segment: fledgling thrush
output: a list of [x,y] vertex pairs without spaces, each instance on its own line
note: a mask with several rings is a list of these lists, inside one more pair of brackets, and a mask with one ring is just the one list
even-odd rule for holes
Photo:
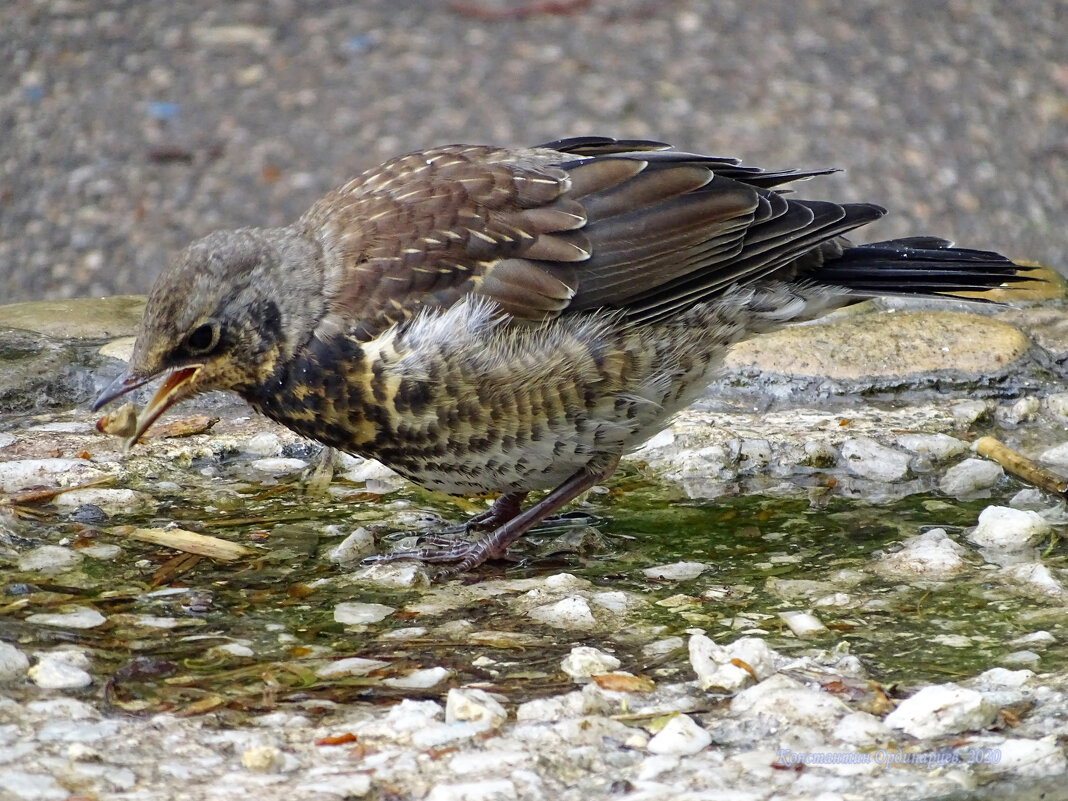
[[[764,171],[731,160],[679,152],[662,143],[590,137],[557,141],[529,149],[452,145],[400,156],[327,194],[290,227],[217,232],[189,245],[157,280],[150,294],[129,367],[97,400],[95,409],[156,377],[165,378],[140,418],[130,445],[170,406],[204,390],[233,390],[259,411],[303,435],[347,452],[375,458],[422,486],[453,494],[495,492],[501,497],[470,526],[488,532],[479,540],[388,556],[454,563],[453,574],[498,557],[529,528],[613,472],[621,456],[665,427],[670,417],[700,394],[720,366],[728,347],[744,338],[880,294],[933,295],[986,289],[1019,279],[1016,265],[997,253],[954,248],[948,241],[924,236],[851,247],[842,235],[885,214],[878,205],[802,200],[775,187],[832,171]],[[523,512],[521,501],[535,489],[551,491]]]

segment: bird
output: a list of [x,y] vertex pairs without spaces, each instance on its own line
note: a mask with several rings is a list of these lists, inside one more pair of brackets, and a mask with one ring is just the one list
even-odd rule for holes
[[[740,340],[880,295],[944,296],[985,290],[1023,280],[1020,267],[999,253],[954,247],[948,240],[923,235],[854,246],[844,235],[885,215],[881,205],[801,199],[784,186],[836,170],[763,170],[730,158],[687,153],[662,142],[586,135],[523,148],[476,145],[444,145],[396,157],[326,194],[290,226],[214,232],[188,245],[161,273],[150,290],[128,367],[97,398],[94,410],[157,378],[163,381],[139,416],[126,445],[133,445],[168,407],[207,390],[232,390],[261,413],[301,435],[345,452],[376,459],[418,485],[450,494],[498,494],[490,508],[467,522],[469,537],[378,557],[442,564],[441,577],[462,574],[499,557],[532,527],[612,474],[621,458],[668,425],[671,416],[697,398],[721,369],[726,351]],[[548,492],[523,508],[529,492]]]

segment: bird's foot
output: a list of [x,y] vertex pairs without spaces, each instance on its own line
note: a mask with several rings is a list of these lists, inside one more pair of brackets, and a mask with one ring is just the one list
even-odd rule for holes
[[391,553],[371,556],[364,559],[363,564],[380,564],[406,560],[413,560],[429,564],[455,563],[450,567],[437,571],[434,576],[434,580],[443,580],[475,568],[490,559],[507,559],[507,546],[519,536],[502,543],[497,542],[497,530],[490,534],[473,541],[456,539],[448,536],[436,535],[425,538],[426,547],[397,551]]

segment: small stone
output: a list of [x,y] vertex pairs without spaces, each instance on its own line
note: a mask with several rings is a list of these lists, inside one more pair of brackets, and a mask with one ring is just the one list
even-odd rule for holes
[[449,670],[440,666],[430,668],[414,670],[404,676],[384,679],[383,684],[396,688],[405,689],[428,689],[439,684],[452,674]]
[[687,643],[680,635],[671,637],[651,642],[642,646],[642,654],[648,657],[661,656],[683,648]]
[[562,661],[561,668],[567,675],[577,679],[584,679],[594,675],[607,673],[617,669],[621,666],[620,660],[612,655],[588,646],[576,646],[571,651]]
[[866,436],[846,440],[841,447],[841,455],[846,468],[853,474],[875,481],[890,483],[904,479],[908,474],[910,458],[908,454],[883,445]]
[[1061,600],[1068,599],[1068,592],[1060,581],[1051,574],[1048,568],[1044,564],[1037,562],[1027,562],[1003,567],[1002,573],[1009,579],[1023,586],[1023,588],[1039,596]]
[[328,552],[328,557],[331,562],[343,564],[354,562],[373,551],[375,546],[373,534],[363,526],[354,531]]
[[969,458],[947,469],[939,483],[939,487],[942,492],[953,497],[967,497],[986,490],[992,487],[1004,477],[1004,471],[999,464],[982,459]]
[[547,625],[564,629],[590,629],[596,625],[596,621],[585,598],[578,596],[571,596],[554,603],[534,608],[529,613],[532,618]]
[[316,670],[316,677],[327,678],[345,676],[362,676],[377,670],[389,667],[390,663],[386,661],[355,657],[349,657],[330,662]]
[[386,605],[374,603],[343,602],[336,605],[334,611],[334,618],[335,622],[347,625],[353,625],[375,623],[379,622],[395,612],[395,608]]
[[1013,666],[1025,665],[1032,666],[1036,666],[1040,661],[1040,656],[1036,653],[1030,650],[1020,650],[1002,656],[999,661],[1003,664]]
[[897,444],[901,447],[912,452],[925,455],[936,461],[943,461],[966,452],[969,448],[969,444],[961,439],[944,434],[928,434],[910,433],[897,436]]
[[1036,396],[1024,396],[1010,406],[999,406],[994,413],[1000,423],[1008,427],[1012,427],[1033,420],[1037,415],[1041,407],[1041,402]]
[[686,714],[677,714],[671,718],[663,728],[648,742],[647,749],[654,754],[663,755],[691,755],[699,753],[711,744],[713,736]]
[[10,681],[21,678],[26,673],[29,666],[29,659],[21,650],[6,642],[0,640],[0,683]]
[[697,633],[691,636],[689,642],[690,662],[698,678],[698,686],[703,690],[731,692],[770,675],[775,671],[775,654],[762,639],[753,637],[741,638],[725,646],[720,646],[705,635]]
[[801,726],[823,730],[832,730],[848,710],[838,700],[828,693],[805,686],[798,681],[782,673],[777,673],[741,691],[732,699],[730,707],[732,716],[745,719],[765,717],[779,721],[781,726]]
[[270,457],[254,460],[248,465],[253,469],[258,471],[275,475],[281,475],[293,473],[304,470],[307,466],[307,462],[301,459],[278,457]]
[[145,493],[127,489],[85,489],[71,491],[57,496],[54,502],[57,507],[64,510],[72,510],[85,505],[95,506],[108,515],[123,514],[150,514],[156,510],[157,504],[153,498]]
[[38,686],[45,689],[70,689],[86,687],[92,684],[92,677],[88,672],[59,657],[41,658],[37,664],[29,668],[28,673],[31,680]]
[[834,466],[838,460],[838,451],[827,442],[818,440],[806,440],[803,446],[805,456],[803,465],[819,469],[826,469]]
[[1026,645],[1032,648],[1044,648],[1056,642],[1056,639],[1049,631],[1041,630],[1017,637],[1008,642],[1012,645]]
[[988,670],[972,679],[972,683],[980,687],[1012,688],[1018,689],[1035,677],[1035,673],[1029,669],[1010,670],[1003,668],[997,667]]
[[1051,413],[1060,417],[1068,419],[1068,393],[1055,393],[1046,397],[1045,402],[1047,408]]
[[989,408],[987,401],[975,400],[958,402],[952,406],[950,411],[956,423],[962,427],[969,427],[979,419],[987,414]]
[[272,432],[260,432],[254,436],[244,445],[243,450],[249,454],[261,457],[271,457],[278,456],[282,450],[282,442],[280,436]]
[[632,604],[631,600],[626,593],[619,591],[606,591],[593,594],[590,600],[595,604],[600,607],[614,613],[621,614],[625,613]]
[[368,584],[391,589],[403,589],[429,586],[430,582],[426,567],[423,563],[416,561],[406,561],[390,563],[374,563],[360,568],[352,574],[352,581],[362,584]]
[[641,571],[648,578],[656,580],[668,580],[681,581],[695,578],[710,568],[707,564],[696,562],[677,562],[671,564],[648,568]]
[[85,459],[55,458],[15,460],[0,462],[0,492],[11,492],[28,487],[40,485],[47,485],[69,487],[102,478],[107,474]]
[[742,439],[739,448],[739,466],[742,470],[757,471],[763,470],[772,462],[773,454],[771,443],[766,439]]
[[0,787],[10,794],[9,798],[21,801],[63,801],[71,797],[70,791],[64,788],[53,776],[34,773],[18,770],[0,770]]
[[503,706],[491,695],[484,690],[472,688],[452,688],[446,698],[445,720],[447,724],[462,723],[475,723],[487,730],[500,727],[507,719],[507,713]]
[[425,797],[425,801],[504,801],[517,798],[518,794],[516,786],[511,780],[503,778],[495,778],[479,781],[458,783],[454,784],[436,784]]
[[997,548],[1004,550],[1011,550],[1025,548],[1034,544],[1048,536],[1052,529],[1049,523],[1037,512],[1000,506],[989,506],[980,513],[977,527],[968,535],[968,539],[981,547]]
[[963,547],[951,540],[943,529],[932,529],[919,536],[910,538],[904,542],[904,548],[894,553],[883,554],[876,565],[880,572],[897,577],[910,578],[940,579],[955,575],[963,571],[967,566],[961,555],[964,551]]
[[796,636],[801,638],[819,636],[828,632],[827,627],[812,613],[794,610],[779,612],[778,616]]
[[993,744],[975,752],[981,754],[990,754],[990,759],[982,761],[986,768],[997,774],[1011,773],[1015,775],[1032,777],[1055,776],[1065,773],[1068,765],[1063,748],[1058,745],[1054,735],[1040,739],[1010,738],[998,744]]
[[257,746],[245,750],[241,756],[242,765],[249,771],[263,773],[272,773],[279,772],[284,765],[285,761],[281,750],[274,746]]
[[884,718],[886,725],[901,730],[917,738],[931,738],[968,731],[979,730],[989,726],[996,716],[997,710],[980,692],[964,688],[952,683],[928,686],[901,702],[898,707]]
[[1068,441],[1046,449],[1037,457],[1041,461],[1058,469],[1068,469]]
[[50,545],[43,545],[26,552],[19,557],[18,564],[19,569],[25,571],[36,571],[50,575],[64,572],[72,569],[78,565],[84,558],[82,554],[70,548]]
[[26,622],[39,625],[79,629],[87,629],[99,626],[106,622],[106,618],[97,610],[87,607],[66,607],[69,611],[53,613],[38,613],[27,616]]
[[831,735],[836,739],[859,749],[867,749],[893,740],[897,736],[883,720],[869,713],[857,711],[846,715],[838,722]]

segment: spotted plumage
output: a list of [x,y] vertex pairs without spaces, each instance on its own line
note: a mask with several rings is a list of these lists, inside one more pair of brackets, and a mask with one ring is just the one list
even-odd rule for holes
[[[291,227],[220,232],[190,245],[159,278],[150,296],[128,372],[101,396],[98,406],[159,375],[167,378],[143,414],[133,441],[172,403],[207,389],[233,389],[259,411],[304,435],[349,452],[379,459],[420,485],[450,493],[499,492],[502,499],[475,523],[492,532],[482,540],[417,555],[467,569],[502,551],[529,527],[612,471],[620,456],[650,437],[707,385],[732,342],[872,295],[980,290],[1018,279],[1016,265],[998,254],[953,248],[943,240],[922,237],[851,248],[841,235],[885,214],[879,206],[803,200],[780,192],[778,185],[828,172],[763,171],[726,159],[681,153],[659,143],[589,137],[524,149],[456,145],[405,155],[363,174],[325,196]],[[520,501],[532,490],[552,491],[524,512]]]

